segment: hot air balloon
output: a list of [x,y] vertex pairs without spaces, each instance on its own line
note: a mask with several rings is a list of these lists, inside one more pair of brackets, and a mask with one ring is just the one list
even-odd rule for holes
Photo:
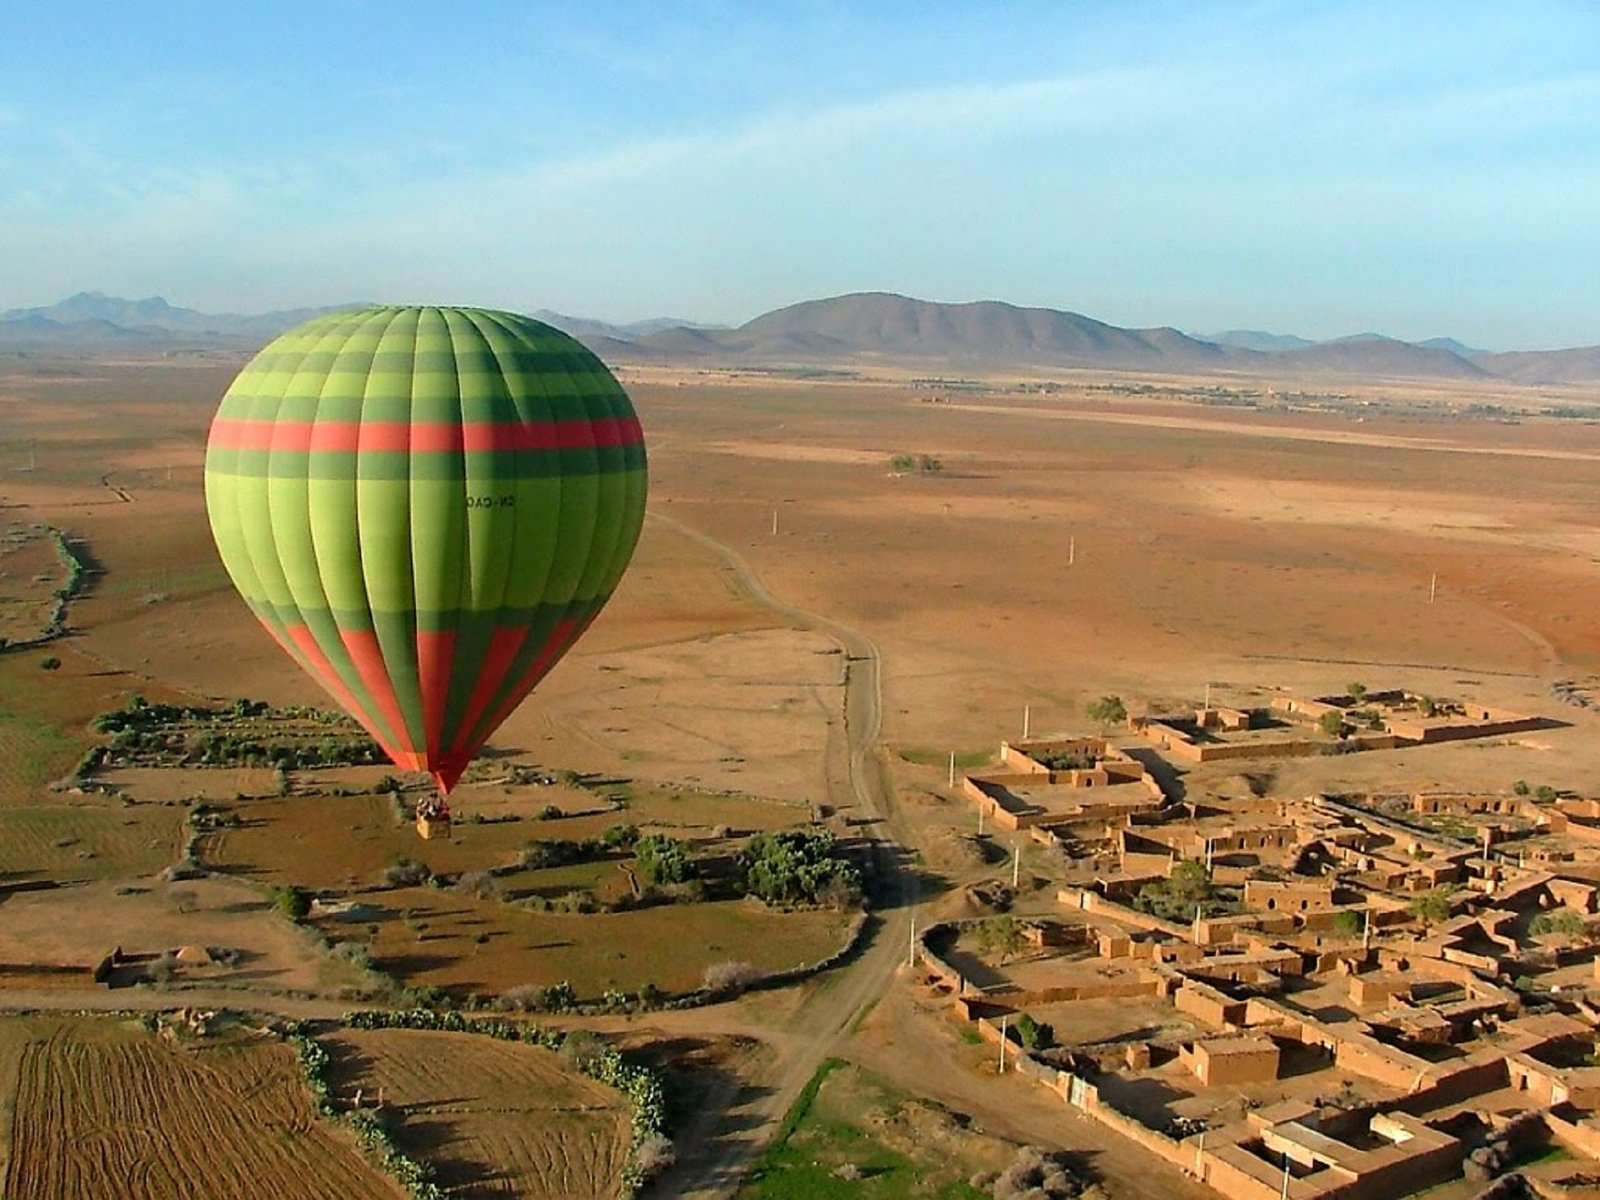
[[435,816],[476,751],[585,630],[613,593],[642,529],[647,463],[640,426],[627,396],[603,363],[573,338],[525,316],[473,308],[384,306],[320,316],[273,340],[241,371],[224,396],[209,433],[205,471],[207,512],[221,558],[238,591],[277,643],[361,723],[401,769],[430,772],[438,787]]

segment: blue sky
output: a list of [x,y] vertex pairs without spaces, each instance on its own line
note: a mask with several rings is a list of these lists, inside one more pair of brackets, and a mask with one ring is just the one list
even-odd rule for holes
[[885,289],[937,300],[997,299],[1080,311],[1122,325],[1171,324],[1197,333],[1245,326],[1322,337],[1374,329],[1413,339],[1447,333],[1490,349],[1600,344],[1600,5],[1577,4],[973,3],[366,3],[38,3],[8,5],[0,47],[0,308],[47,303],[84,288],[233,312],[358,300],[465,302],[629,320],[664,315],[735,324],[787,302],[852,291]]

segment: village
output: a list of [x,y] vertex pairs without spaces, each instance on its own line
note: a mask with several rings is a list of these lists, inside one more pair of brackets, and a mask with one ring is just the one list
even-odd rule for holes
[[[1341,696],[1274,695],[1268,705],[1127,716],[1121,735],[1003,742],[995,767],[962,776],[959,791],[989,835],[1012,839],[998,883],[983,893],[996,914],[944,921],[919,933],[914,978],[995,1051],[994,1069],[1059,1094],[1064,1105],[1233,1200],[1380,1200],[1454,1183],[1453,1195],[1600,1196],[1600,965],[1594,940],[1600,865],[1600,803],[1521,782],[1483,790],[1229,798],[1183,795],[1172,768],[1206,761],[1389,752],[1448,741],[1497,738],[1562,725],[1553,719],[1359,683]],[[1023,844],[1035,849],[1023,881]]]

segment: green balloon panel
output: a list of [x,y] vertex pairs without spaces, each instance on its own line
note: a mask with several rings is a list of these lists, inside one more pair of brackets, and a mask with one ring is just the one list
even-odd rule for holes
[[205,476],[207,509],[219,552],[236,587],[271,636],[365,726],[401,769],[429,771],[446,793],[487,738],[580,636],[613,592],[638,541],[646,500],[646,456],[640,425],[625,392],[602,363],[576,340],[529,317],[471,308],[383,307],[320,316],[281,336],[259,352],[229,387],[209,432]]

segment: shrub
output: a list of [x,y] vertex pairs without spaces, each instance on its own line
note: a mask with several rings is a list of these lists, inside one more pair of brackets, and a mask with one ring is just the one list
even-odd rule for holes
[[651,834],[638,839],[634,847],[638,872],[645,881],[654,884],[672,884],[685,882],[695,874],[695,868],[682,842],[662,834]]
[[742,991],[762,977],[762,972],[751,964],[744,962],[727,961],[710,965],[705,970],[703,980],[705,988],[713,992],[734,991]]
[[292,921],[299,922],[309,914],[311,906],[311,895],[305,891],[295,886],[274,886],[269,893],[272,905],[279,914]]
[[452,891],[470,896],[482,900],[491,900],[500,898],[501,890],[498,880],[486,870],[469,870],[461,873],[452,886]]
[[1326,735],[1330,737],[1341,737],[1344,727],[1344,715],[1337,710],[1329,710],[1321,715],[1318,719],[1318,728]]
[[1364,922],[1360,914],[1349,911],[1344,911],[1337,914],[1333,922],[1333,931],[1340,936],[1347,937],[1359,936],[1363,932]]
[[632,848],[638,841],[640,836],[638,827],[630,823],[618,823],[607,827],[601,834],[601,841],[605,846],[627,849]]
[[1525,780],[1519,779],[1513,783],[1512,788],[1513,793],[1519,796],[1526,796],[1530,794],[1531,790],[1530,786]]
[[1028,1013],[1024,1012],[1018,1015],[1015,1025],[1018,1036],[1023,1046],[1029,1049],[1046,1049],[1053,1045],[1055,1040],[1052,1026],[1047,1023],[1036,1022]]
[[564,815],[562,810],[558,805],[552,804],[546,804],[540,808],[537,814],[537,818],[541,820],[554,820],[559,819]]
[[587,1030],[580,1029],[569,1032],[559,1052],[561,1059],[572,1068],[583,1073],[588,1073],[606,1052],[606,1044],[599,1036]]
[[676,1164],[676,1152],[673,1143],[663,1135],[655,1134],[644,1139],[635,1147],[634,1160],[641,1174],[645,1180],[653,1178]]
[[1530,924],[1530,933],[1536,936],[1551,934],[1557,934],[1572,937],[1582,936],[1586,932],[1587,926],[1582,915],[1571,908],[1562,907],[1536,915]]
[[418,886],[426,882],[431,877],[432,871],[424,864],[406,857],[398,857],[384,869],[383,875],[385,883],[394,887],[405,887]]
[[740,858],[744,873],[744,884],[747,891],[767,902],[782,904],[817,904],[832,881],[840,879],[860,892],[860,874],[838,851],[833,833],[826,831],[784,831],[759,834],[752,838]]
[[40,668],[45,671],[50,672],[58,670],[61,666],[61,658],[52,655],[44,657],[40,662]]
[[1108,726],[1125,722],[1127,718],[1127,710],[1124,702],[1118,695],[1108,694],[1088,704],[1085,709],[1085,713],[1088,718],[1104,726]]

